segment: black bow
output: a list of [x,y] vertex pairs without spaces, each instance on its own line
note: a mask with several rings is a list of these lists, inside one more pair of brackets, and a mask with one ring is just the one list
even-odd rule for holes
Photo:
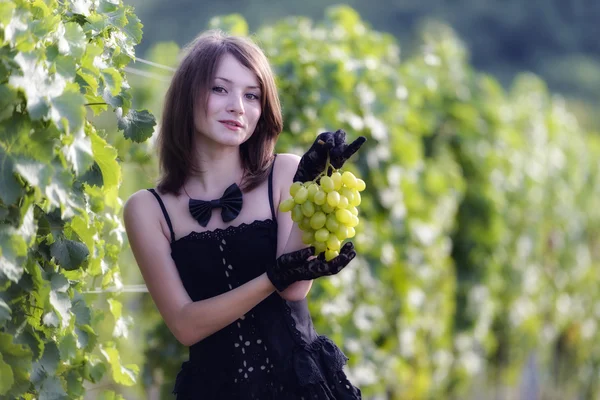
[[208,201],[193,199],[190,198],[189,203],[189,210],[193,217],[204,227],[206,227],[211,217],[212,209],[215,208],[221,207],[222,209],[221,213],[223,222],[228,222],[236,218],[240,213],[242,206],[242,193],[238,185],[234,183],[226,189],[222,197],[219,199]]

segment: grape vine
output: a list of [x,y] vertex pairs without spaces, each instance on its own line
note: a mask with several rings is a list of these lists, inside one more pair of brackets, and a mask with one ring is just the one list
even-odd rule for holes
[[[0,369],[0,395],[7,398],[72,399],[83,397],[87,386],[107,378],[118,384],[133,385],[139,370],[136,365],[123,365],[118,352],[118,339],[127,336],[129,321],[116,294],[92,295],[85,293],[95,288],[118,287],[121,283],[117,260],[124,243],[124,230],[118,215],[121,206],[118,191],[121,180],[121,170],[115,149],[96,126],[97,120],[112,118],[128,140],[140,142],[152,135],[155,120],[149,111],[132,109],[132,97],[122,68],[135,59],[134,46],[141,40],[142,25],[131,9],[119,0],[61,1],[52,0],[14,1],[0,3]],[[115,396],[105,390],[99,396]]]

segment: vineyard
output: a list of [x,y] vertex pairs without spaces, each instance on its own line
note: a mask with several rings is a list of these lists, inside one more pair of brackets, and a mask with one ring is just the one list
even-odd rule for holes
[[[330,7],[322,21],[290,17],[262,27],[251,34],[268,55],[277,76],[285,123],[276,151],[301,154],[321,131],[344,129],[351,140],[361,135],[369,140],[344,168],[366,182],[354,239],[358,256],[340,275],[316,281],[309,297],[316,330],[331,337],[349,357],[348,374],[367,398],[421,399],[516,398],[524,368],[535,359],[541,399],[600,399],[600,281],[597,275],[600,259],[600,138],[582,129],[560,97],[553,96],[539,77],[523,73],[505,90],[494,77],[474,71],[462,41],[445,25],[431,23],[423,28],[419,50],[405,58],[395,39],[368,26],[352,8]],[[140,277],[131,259],[121,218],[123,200],[135,190],[155,185],[156,161],[153,138],[171,68],[176,64],[179,48],[171,43],[159,43],[143,56],[158,65],[141,67],[133,51],[144,28],[132,9],[118,0],[75,1],[17,0],[0,3],[0,362],[0,399],[148,398],[147,391],[159,389],[166,399],[186,353],[160,321],[147,293],[132,294],[123,289]],[[213,18],[210,25],[237,34],[249,34],[247,23],[239,14]]]

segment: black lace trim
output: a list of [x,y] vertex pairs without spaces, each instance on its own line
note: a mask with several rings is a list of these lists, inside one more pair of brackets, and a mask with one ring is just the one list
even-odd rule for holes
[[202,232],[193,231],[171,243],[172,245],[178,242],[212,239],[221,240],[241,233],[250,228],[259,227],[267,227],[276,223],[271,219],[266,219],[264,220],[256,220],[250,223],[245,223],[235,226],[230,226],[226,228],[217,228],[213,230],[202,231]]

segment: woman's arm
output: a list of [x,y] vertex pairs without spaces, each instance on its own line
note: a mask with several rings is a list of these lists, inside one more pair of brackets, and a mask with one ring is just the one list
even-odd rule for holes
[[144,190],[136,193],[129,198],[124,207],[124,221],[131,248],[151,296],[165,322],[178,341],[187,346],[200,341],[237,320],[276,290],[265,273],[233,290],[206,300],[194,302],[188,295],[182,283],[174,262],[171,257],[170,243],[161,226],[162,215],[154,197],[150,192]]
[[[277,156],[274,172],[274,187],[278,189],[279,198],[274,205],[276,207],[278,226],[278,236],[277,257],[283,254],[295,251],[308,246],[302,242],[302,232],[296,223],[292,221],[290,212],[283,212],[279,211],[279,203],[290,197],[289,192],[290,187],[293,182],[293,177],[297,170],[300,157],[296,155],[284,153]],[[312,280],[308,281],[299,281],[292,284],[287,288],[279,293],[283,298],[289,301],[298,301],[304,299],[307,295],[312,285]]]

